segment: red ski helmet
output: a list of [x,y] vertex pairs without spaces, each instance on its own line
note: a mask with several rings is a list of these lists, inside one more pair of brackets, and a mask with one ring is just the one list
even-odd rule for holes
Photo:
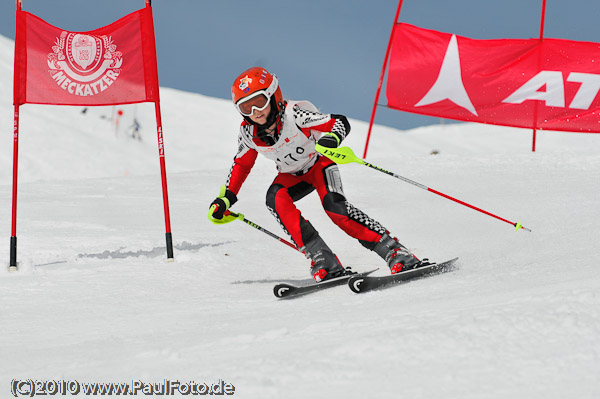
[[253,67],[240,74],[234,81],[232,87],[232,99],[238,111],[247,121],[255,109],[262,110],[270,103],[272,107],[271,114],[276,118],[283,110],[284,104],[277,77],[261,67]]

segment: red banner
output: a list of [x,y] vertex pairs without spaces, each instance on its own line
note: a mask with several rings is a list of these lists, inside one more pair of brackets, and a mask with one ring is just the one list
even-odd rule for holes
[[420,28],[403,23],[395,25],[391,51],[386,93],[389,107],[410,112],[459,120],[527,128],[598,133],[600,129],[600,44],[556,39],[519,39],[477,40]]
[[64,105],[107,105],[144,102],[155,102],[159,101],[158,80],[153,22],[151,8],[147,7],[130,14],[105,27],[87,32],[69,32],[53,26],[34,15],[17,9],[17,24],[15,46],[14,105],[29,103]]

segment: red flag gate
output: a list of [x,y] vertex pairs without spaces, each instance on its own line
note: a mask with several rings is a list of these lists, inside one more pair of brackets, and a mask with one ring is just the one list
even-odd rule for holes
[[19,106],[28,103],[40,104],[96,106],[146,102],[154,102],[155,107],[166,233],[167,260],[173,260],[173,250],[166,173],[154,31],[151,0],[145,0],[145,8],[136,11],[104,27],[88,32],[69,32],[53,26],[34,15],[22,10],[21,0],[16,0],[16,23],[14,77],[14,132],[12,216],[10,251],[10,270],[17,270],[17,236],[16,232],[17,204],[17,185],[19,130]]

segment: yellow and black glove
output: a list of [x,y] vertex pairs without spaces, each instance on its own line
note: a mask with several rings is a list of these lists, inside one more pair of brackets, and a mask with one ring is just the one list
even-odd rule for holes
[[220,190],[220,194],[211,204],[209,210],[208,216],[210,221],[215,222],[215,219],[219,220],[223,219],[225,213],[231,206],[237,202],[237,198],[235,194],[227,188],[224,184]]
[[339,137],[335,133],[329,132],[330,133],[325,133],[318,139],[317,144],[327,148],[337,148],[339,145],[341,141]]

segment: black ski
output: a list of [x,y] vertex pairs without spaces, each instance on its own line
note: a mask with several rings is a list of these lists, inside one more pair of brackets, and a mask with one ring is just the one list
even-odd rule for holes
[[360,273],[356,273],[345,275],[329,280],[322,282],[299,286],[283,283],[276,284],[273,289],[274,295],[279,298],[289,298],[296,297],[315,292],[325,289],[346,284],[351,277],[363,277],[379,269],[374,269],[369,271]]
[[356,293],[361,293],[386,287],[406,281],[425,276],[442,273],[454,270],[454,266],[458,258],[456,258],[440,263],[435,263],[392,275],[380,276],[352,275],[348,280],[348,285],[351,290]]

